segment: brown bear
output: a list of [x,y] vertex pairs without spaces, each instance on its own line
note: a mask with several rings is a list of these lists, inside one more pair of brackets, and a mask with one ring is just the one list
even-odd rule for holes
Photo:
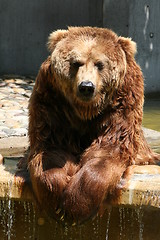
[[141,126],[143,113],[144,91],[143,75],[140,68],[136,63],[134,57],[136,50],[136,44],[128,38],[118,37],[115,33],[108,29],[87,27],[69,27],[68,30],[59,30],[52,33],[49,38],[48,47],[51,53],[47,60],[43,63],[38,74],[33,92],[29,104],[29,128],[30,150],[28,164],[33,190],[40,205],[52,216],[78,222],[82,222],[97,213],[103,204],[113,198],[116,192],[117,187],[128,166],[136,164],[155,164],[160,158],[159,154],[153,153],[144,138]]

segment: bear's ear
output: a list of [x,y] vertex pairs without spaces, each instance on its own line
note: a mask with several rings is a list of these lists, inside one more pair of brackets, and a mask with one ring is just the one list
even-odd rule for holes
[[137,51],[137,46],[135,42],[130,39],[132,38],[119,37],[118,39],[118,43],[119,43],[126,54],[127,55],[134,57]]
[[68,34],[68,30],[58,30],[53,32],[52,32],[49,37],[48,40],[47,46],[49,51],[51,52],[55,49],[56,45],[61,39],[65,38]]

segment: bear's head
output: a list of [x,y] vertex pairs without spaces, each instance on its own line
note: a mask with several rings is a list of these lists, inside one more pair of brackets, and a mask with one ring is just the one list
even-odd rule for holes
[[107,29],[87,27],[69,27],[68,30],[59,30],[51,33],[48,43],[48,48],[51,53],[51,62],[55,77],[56,86],[63,94],[73,107],[80,118],[84,120],[91,119],[93,118],[103,111],[106,106],[112,101],[112,97],[115,91],[123,86],[124,79],[127,69],[127,62],[129,58],[133,58],[136,51],[136,44],[128,38],[119,37],[113,32]]

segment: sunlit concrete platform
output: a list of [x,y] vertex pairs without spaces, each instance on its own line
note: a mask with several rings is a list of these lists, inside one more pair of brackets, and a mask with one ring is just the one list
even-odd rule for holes
[[[0,198],[9,198],[14,200],[27,201],[34,201],[34,199],[32,191],[28,171],[21,171],[17,169],[17,164],[18,160],[15,156],[19,157],[23,155],[28,146],[28,140],[26,136],[26,138],[19,140],[12,138],[12,141],[10,141],[10,145],[6,145],[0,140],[0,151],[5,158],[5,163],[0,165]],[[150,165],[146,166],[138,166],[132,167],[130,179],[126,182],[125,186],[121,191],[120,197],[116,205],[137,206],[143,205],[146,206],[151,206],[156,208],[160,208],[160,166]],[[145,136],[152,147],[156,146],[160,146],[160,133],[152,130],[144,129]]]
[[34,200],[32,191],[31,189],[29,175],[27,171],[19,171],[17,167],[18,160],[16,159],[5,159],[5,163],[4,164],[0,164],[0,198],[9,198],[15,200],[21,200],[19,201],[27,200],[32,201]]
[[[125,187],[121,191],[120,197],[116,205],[124,205],[141,206],[139,205],[150,206],[160,208],[160,166],[150,165],[146,166],[136,166],[132,169],[132,173],[129,181],[127,182]],[[7,159],[4,164],[0,164],[0,198],[9,198],[14,200],[25,201],[34,201],[34,198],[30,183],[29,175],[27,171],[21,171],[17,169],[17,160],[11,159]]]
[[121,195],[119,201],[116,203],[119,205],[126,205],[134,207],[137,206],[148,206],[153,207],[160,208],[160,166],[151,165],[148,165],[144,166],[135,166],[132,170],[131,178],[130,179],[127,183],[125,188],[121,190]]

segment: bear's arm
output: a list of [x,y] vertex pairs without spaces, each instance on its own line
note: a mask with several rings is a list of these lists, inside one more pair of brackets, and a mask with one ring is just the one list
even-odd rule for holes
[[[113,201],[117,196],[119,183],[123,177],[128,166],[134,164],[144,164],[145,161],[149,164],[155,163],[158,159],[160,160],[159,156],[152,152],[148,146],[143,136],[143,132],[135,128],[140,127],[133,123],[135,118],[124,118],[124,113],[117,116],[113,114],[113,118],[109,128],[107,129],[105,133],[99,140],[95,140],[87,150],[84,153],[81,157],[81,168],[71,179],[64,192],[64,208],[68,215],[73,217],[73,219],[82,221],[87,219],[98,211],[105,202],[109,203],[110,197]],[[68,213],[67,209],[71,209],[70,213]],[[146,157],[144,154],[145,151]]]
[[[130,154],[126,147],[118,141],[119,138],[118,133],[112,132],[114,128],[112,125],[112,130],[108,130],[107,133],[102,136],[100,140],[95,140],[87,150],[84,153],[81,157],[81,168],[71,179],[64,192],[64,209],[66,213],[76,221],[78,218],[80,222],[88,219],[93,215],[99,210],[106,200],[107,202],[111,195],[116,196],[117,186],[126,169],[129,164],[129,156]],[[126,144],[129,144],[128,140],[126,138]],[[115,125],[116,130],[117,132],[117,128]],[[67,210],[70,209],[70,212]]]

